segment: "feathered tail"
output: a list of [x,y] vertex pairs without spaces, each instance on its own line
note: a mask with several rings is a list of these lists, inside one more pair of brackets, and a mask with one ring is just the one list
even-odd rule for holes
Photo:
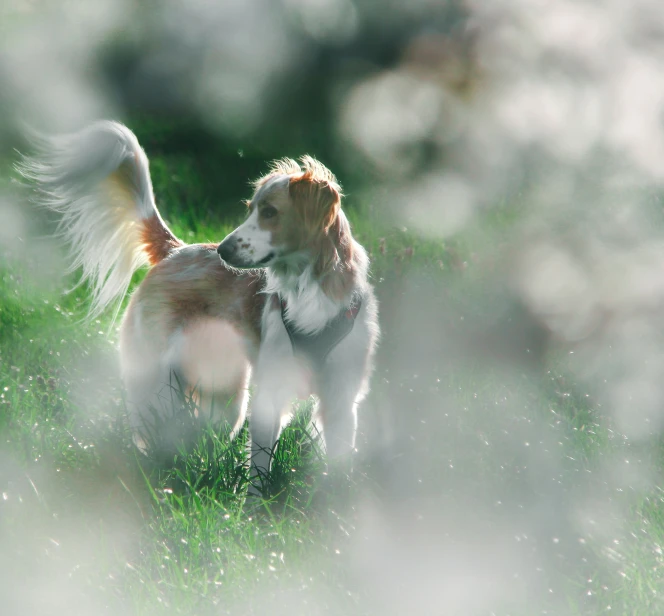
[[35,137],[37,154],[33,157],[25,157],[17,166],[20,173],[35,184],[40,204],[60,215],[58,231],[70,247],[71,271],[82,268],[82,282],[88,281],[92,291],[92,299],[89,315],[94,318],[115,301],[119,305],[127,290],[133,273],[144,264],[156,264],[174,249],[184,244],[171,233],[156,208],[149,171],[148,159],[133,133],[126,127],[116,122],[104,121],[95,124],[76,134],[51,138]]

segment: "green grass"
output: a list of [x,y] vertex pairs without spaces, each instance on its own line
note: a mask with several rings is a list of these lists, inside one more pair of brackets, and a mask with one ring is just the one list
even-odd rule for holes
[[[4,250],[0,273],[0,583],[8,614],[261,614],[348,614],[405,613],[397,606],[419,604],[410,570],[419,564],[410,546],[386,543],[385,554],[374,562],[374,534],[444,547],[452,554],[475,542],[507,542],[521,558],[510,573],[510,593],[476,614],[663,614],[664,497],[656,479],[663,466],[660,447],[639,448],[620,435],[570,369],[564,355],[544,357],[540,365],[504,372],[499,361],[480,362],[476,357],[447,357],[446,348],[424,339],[411,349],[408,328],[420,325],[415,307],[411,322],[395,311],[395,294],[414,287],[441,305],[441,320],[460,314],[486,324],[495,297],[485,284],[492,249],[481,239],[514,225],[515,215],[507,205],[464,237],[446,241],[426,239],[409,230],[392,228],[359,204],[349,212],[357,236],[371,254],[374,283],[383,306],[384,334],[372,390],[360,420],[359,452],[352,477],[327,475],[305,403],[282,437],[265,500],[246,498],[246,427],[234,441],[206,429],[191,450],[157,461],[135,453],[124,420],[124,405],[115,349],[116,333],[107,320],[83,323],[87,298],[85,287],[64,295],[67,281],[43,275],[39,252]],[[150,157],[159,205],[175,232],[187,241],[219,241],[242,215],[241,207],[222,218],[208,202],[198,215],[204,195],[196,165],[178,154]],[[391,582],[377,592],[361,559],[403,569],[403,589]],[[369,510],[381,510],[393,528],[385,535],[365,518]],[[573,517],[592,504],[599,518],[582,532]],[[636,474],[604,475],[605,461],[630,467]],[[647,486],[631,480],[652,468]],[[394,360],[405,352],[409,361]]]

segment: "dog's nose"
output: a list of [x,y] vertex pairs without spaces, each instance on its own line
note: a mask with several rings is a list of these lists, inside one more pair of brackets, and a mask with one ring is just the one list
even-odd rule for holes
[[236,251],[236,244],[232,242],[223,242],[218,245],[217,252],[223,261],[228,261],[233,255]]

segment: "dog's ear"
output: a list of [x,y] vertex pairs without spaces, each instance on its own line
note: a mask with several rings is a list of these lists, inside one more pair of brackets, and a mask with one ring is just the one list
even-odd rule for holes
[[326,233],[336,218],[340,207],[341,191],[337,184],[326,179],[318,179],[305,172],[301,176],[292,178],[289,185],[289,191],[294,207],[298,212],[304,229],[309,239]]
[[305,236],[302,243],[311,250],[314,261],[314,274],[327,294],[336,299],[343,299],[352,287],[353,281],[353,256],[352,239],[348,222],[341,209],[342,191],[333,174],[322,164],[310,157],[303,157],[301,160],[304,171],[290,179],[289,193],[294,206],[299,215]]
[[319,281],[324,292],[333,299],[341,300],[349,293],[353,285],[353,246],[349,223],[341,209],[341,191],[332,183],[305,183],[296,188],[297,198],[305,200],[303,215],[304,225],[307,235],[306,244],[312,252],[314,277]]
[[333,269],[342,269],[351,261],[352,255],[352,243],[349,223],[341,210],[337,209],[334,217],[330,224],[326,226],[324,231],[318,239],[316,250],[318,254],[315,267],[315,273],[321,277]]
[[342,300],[352,291],[355,274],[355,267],[352,237],[349,224],[343,212],[340,209],[318,245],[317,257],[314,263],[314,274],[319,281],[324,292],[330,297],[337,300]]

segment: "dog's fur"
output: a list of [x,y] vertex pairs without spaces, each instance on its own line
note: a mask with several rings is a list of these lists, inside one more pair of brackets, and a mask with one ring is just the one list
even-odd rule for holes
[[[378,337],[377,304],[367,278],[368,258],[363,248],[353,239],[348,221],[340,208],[341,190],[333,174],[315,159],[303,157],[300,164],[287,158],[273,163],[269,173],[255,182],[247,220],[217,245],[207,244],[186,245],[169,230],[156,208],[146,156],[129,128],[114,122],[100,122],[75,135],[40,141],[38,156],[25,159],[19,169],[37,185],[44,205],[61,215],[60,232],[71,248],[72,270],[80,267],[92,290],[91,315],[97,315],[112,304],[120,304],[135,270],[146,263],[152,267],[132,297],[120,329],[121,370],[127,391],[130,421],[136,443],[144,449],[146,437],[155,427],[155,413],[168,413],[174,374],[179,384],[198,392],[199,409],[211,412],[213,422],[224,418],[236,430],[244,421],[251,370],[256,390],[251,412],[252,464],[255,475],[268,472],[272,452],[294,398],[316,394],[329,459],[344,457],[354,449],[357,405],[366,394],[374,349]],[[329,353],[322,368],[316,369],[295,354],[282,318],[281,301],[286,308],[284,317],[299,331],[314,335],[349,306],[352,296],[363,298],[352,331]]]

